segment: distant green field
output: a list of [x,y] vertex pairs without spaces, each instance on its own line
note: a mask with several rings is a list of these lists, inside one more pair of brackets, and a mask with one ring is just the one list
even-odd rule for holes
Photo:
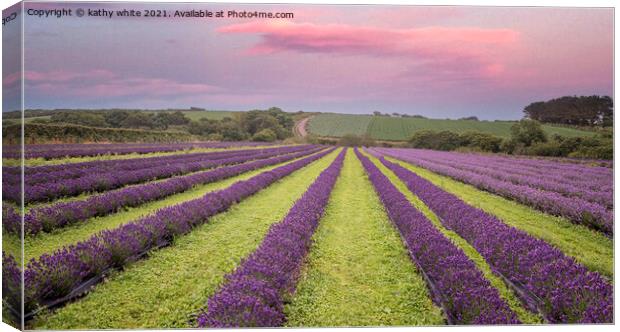
[[[335,114],[321,114],[314,117],[309,121],[308,128],[309,132],[320,136],[339,137],[349,134],[362,135],[367,134],[376,139],[397,141],[406,140],[416,131],[426,129],[439,131],[446,130],[457,132],[476,131],[488,133],[502,137],[510,137],[510,128],[514,122],[506,122],[459,120],[408,118],[390,117],[363,115]],[[591,132],[568,128],[545,125],[543,127],[549,135],[558,134],[569,137],[595,135]]]
[[[233,117],[234,113],[238,113],[231,111],[225,111],[208,110],[204,111],[182,111],[183,114],[188,118],[192,120],[200,120],[201,118],[205,118],[217,120],[220,120],[226,117]],[[52,116],[37,116],[33,117],[28,117],[23,120],[28,123],[34,120],[40,119],[41,120],[49,120]],[[3,123],[6,125],[19,123],[19,119],[4,119]],[[157,113],[152,111],[146,113]]]
[[220,120],[226,117],[232,117],[237,112],[227,111],[182,111],[183,114],[188,118],[192,120],[199,120],[203,118],[211,119],[216,120]]
[[[35,117],[32,117],[24,118],[24,122],[27,123],[31,122],[35,120],[48,120],[52,117],[50,116],[39,116]],[[3,119],[3,125],[19,124],[21,120],[19,119]]]
[[24,118],[24,122],[28,123],[33,121],[36,120],[50,120],[51,118],[51,116],[39,116],[35,117],[32,117]]

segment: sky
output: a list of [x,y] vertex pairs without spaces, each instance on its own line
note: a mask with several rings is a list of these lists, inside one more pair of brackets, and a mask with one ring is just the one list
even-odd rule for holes
[[[524,107],[532,102],[568,95],[611,95],[613,86],[613,8],[400,6],[175,4],[29,4],[26,8],[38,9],[71,8],[119,10],[125,8],[166,10],[170,14],[177,10],[289,12],[295,14],[293,19],[243,18],[198,18],[48,17],[24,16],[24,87],[26,108],[200,108],[238,111],[276,106],[288,111],[308,111],[368,114],[373,112],[418,114],[433,118],[456,118],[475,115],[481,119],[519,119]],[[3,89],[10,91],[20,84],[20,72],[3,69]],[[4,94],[3,111],[19,108],[16,99]]]

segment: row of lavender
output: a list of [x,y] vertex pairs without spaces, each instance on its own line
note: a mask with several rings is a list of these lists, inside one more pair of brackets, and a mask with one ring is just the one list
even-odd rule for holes
[[440,159],[456,159],[462,162],[473,163],[476,165],[486,165],[504,168],[509,171],[527,175],[541,175],[547,177],[555,182],[562,183],[587,185],[587,188],[594,190],[605,191],[612,189],[609,180],[613,174],[613,169],[604,167],[568,164],[557,162],[542,161],[534,159],[527,160],[523,157],[517,158],[498,155],[475,155],[469,154],[435,151],[434,155]]
[[393,151],[437,162],[451,162],[457,164],[454,166],[466,165],[486,167],[490,170],[499,169],[520,175],[533,176],[541,176],[554,183],[565,184],[571,184],[579,186],[583,186],[589,190],[594,190],[604,192],[613,189],[610,181],[614,171],[609,168],[590,166],[567,164],[557,162],[553,163],[546,161],[542,162],[535,159],[528,160],[524,158],[519,158],[496,155],[490,155],[436,151],[430,150],[406,149],[389,149]]
[[[34,235],[40,232],[46,232],[90,219],[97,216],[104,216],[127,207],[134,207],[152,201],[164,198],[168,196],[186,191],[197,185],[202,185],[234,176],[250,171],[284,162],[317,152],[322,147],[314,147],[303,151],[280,155],[267,159],[262,159],[237,165],[215,168],[217,169],[171,178],[166,180],[123,188],[91,196],[86,199],[66,202],[59,202],[51,205],[32,208],[24,215],[24,232],[28,235]],[[14,209],[5,207],[3,211],[3,227],[7,232],[17,234],[21,233],[21,217]]]
[[493,216],[467,204],[455,196],[442,190],[427,180],[399,165],[388,161],[381,157],[381,162],[398,176],[407,186],[416,195],[434,212],[438,215],[443,225],[457,233],[472,245],[489,263],[493,271],[503,277],[517,292],[529,307],[542,313],[548,321],[556,323],[606,323],[613,322],[613,286],[596,272],[592,272],[547,243],[513,227],[507,225]]
[[613,160],[597,159],[588,159],[572,157],[557,157],[535,156],[513,156],[516,158],[521,158],[536,159],[556,162],[565,163],[571,163],[583,165],[593,166],[597,166],[609,168],[613,168],[613,164],[614,164]]
[[[150,143],[134,143],[112,144],[51,144],[25,145],[25,158],[40,158],[49,159],[69,157],[84,157],[111,154],[142,154],[160,152],[172,152],[176,151],[200,148],[225,148],[247,146],[256,146],[267,145],[270,143],[252,142],[193,142],[191,143],[172,143],[168,144]],[[21,149],[20,145],[14,146],[9,145],[3,147],[3,158],[11,158],[16,159],[22,157]]]
[[[607,175],[613,171],[609,167],[597,166],[596,162],[591,163],[576,163],[566,162],[567,158],[545,159],[540,157],[516,156],[502,155],[496,154],[494,155],[481,155],[481,157],[491,160],[503,161],[507,164],[515,164],[523,166],[528,166],[534,169],[551,170],[560,170],[568,173],[575,172],[581,172],[590,175],[594,174]],[[559,159],[565,160],[563,162],[559,160]]]
[[[535,208],[547,213],[565,217],[572,221],[601,231],[607,234],[613,234],[613,212],[606,207],[598,203],[594,203],[579,197],[569,196],[554,191],[544,190],[528,185],[516,184],[508,180],[502,180],[487,174],[487,172],[479,173],[459,167],[460,161],[454,161],[450,164],[437,161],[437,152],[426,150],[400,149],[385,149],[379,148],[372,151],[402,160],[477,187]],[[605,180],[604,172],[594,169],[592,176],[582,175],[588,170],[581,166],[576,166],[581,168],[576,175],[569,172],[573,165],[567,168],[561,166],[555,167],[545,164],[537,166],[535,160],[532,165],[524,166],[530,169],[541,168],[542,172],[538,176],[540,183],[544,183],[548,173],[565,174],[571,174],[579,178],[591,178],[593,182],[601,178],[601,187],[609,185],[612,181],[611,176]],[[504,166],[493,166],[492,161],[488,161],[489,167],[488,173],[494,173],[493,168],[496,167],[502,170]],[[463,155],[463,158],[475,159],[482,157],[477,155]],[[579,181],[574,180],[566,183],[572,183],[576,188],[580,186]],[[513,164],[528,163],[524,159]],[[529,181],[536,181],[536,177],[531,177]],[[484,157],[488,158],[506,158],[504,157]],[[512,173],[515,171],[506,171]]]
[[590,167],[591,173],[587,174],[588,169],[545,169],[540,167],[527,165],[517,165],[501,160],[496,157],[477,156],[469,154],[453,153],[430,151],[423,153],[415,150],[410,151],[411,155],[423,160],[445,166],[449,166],[462,170],[490,176],[500,180],[548,191],[556,192],[568,197],[577,197],[600,205],[605,208],[613,208],[613,185],[611,181],[612,173],[605,168],[605,173],[599,174],[595,173],[596,168]]
[[[270,151],[246,150],[241,154],[234,152],[231,157],[218,155],[213,159],[208,155],[192,161],[193,155],[179,156],[177,160],[171,163],[161,164],[156,163],[150,167],[138,168],[125,171],[119,171],[105,167],[101,169],[90,169],[85,176],[66,179],[53,179],[40,183],[24,186],[24,202],[27,204],[35,202],[50,201],[63,197],[75,196],[84,193],[105,191],[132,184],[140,183],[203,170],[225,165],[237,164],[251,160],[265,158],[287,152],[293,152],[310,148],[306,146],[293,146],[271,149]],[[20,202],[22,188],[20,183],[3,185],[3,197],[14,202]],[[152,161],[143,161],[143,164],[150,165]]]
[[398,229],[409,251],[411,257],[425,277],[434,301],[443,307],[450,323],[459,324],[498,324],[519,323],[516,315],[501,298],[497,290],[493,287],[476,266],[461,249],[457,247],[447,238],[419,211],[411,203],[369,159],[356,150],[356,154],[361,161],[390,218]]
[[[152,167],[164,164],[168,165],[173,163],[220,159],[239,155],[243,155],[251,152],[258,153],[267,153],[275,151],[276,148],[264,148],[254,149],[242,149],[224,150],[212,152],[174,154],[165,156],[122,159],[102,160],[74,163],[69,163],[57,165],[49,165],[29,167],[24,167],[24,178],[25,184],[34,184],[44,182],[53,182],[63,179],[77,178],[88,175],[93,172],[123,171],[127,171]],[[3,184],[13,184],[21,182],[21,167],[4,166],[2,169],[3,175]]]
[[295,290],[301,266],[311,246],[311,238],[319,223],[343,164],[346,150],[343,150],[327,169],[325,169],[292,208],[284,219],[271,227],[259,247],[230,274],[226,276],[224,285],[208,299],[208,305],[197,318],[197,327],[269,327],[282,326],[286,320],[284,313],[284,297]]
[[[25,292],[24,297],[24,307],[26,312],[30,312],[42,306],[51,305],[71,293],[82,284],[105,273],[110,269],[122,267],[131,261],[138,259],[148,251],[168,244],[177,236],[190,232],[194,227],[208,222],[209,218],[228,209],[232,205],[259,191],[280,179],[332,152],[330,149],[262,173],[244,181],[239,181],[224,189],[208,193],[200,198],[158,210],[155,214],[125,224],[115,229],[102,231],[94,235],[90,239],[64,247],[51,254],[45,254],[37,259],[32,259],[26,266],[24,273]],[[10,305],[18,306],[21,293],[21,285],[10,278],[3,278],[3,296]],[[3,252],[3,273],[9,276],[19,274],[14,259]]]

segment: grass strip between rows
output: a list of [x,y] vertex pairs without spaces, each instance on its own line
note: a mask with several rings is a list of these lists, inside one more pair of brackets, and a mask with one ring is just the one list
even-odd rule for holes
[[541,313],[550,323],[613,323],[613,287],[598,273],[590,271],[547,243],[513,227],[508,226],[495,217],[465,203],[457,197],[444,191],[427,180],[400,166],[382,158],[381,162],[406,183],[408,189],[414,193],[441,218],[441,223],[453,230],[464,238],[484,256],[495,273],[499,275],[513,288],[528,307]]
[[[138,260],[150,250],[169,245],[175,237],[189,233],[194,228],[209,221],[210,217],[227,210],[231,206],[263,189],[278,180],[328,154],[332,150],[328,150],[262,173],[247,180],[238,182],[225,189],[214,192],[193,200],[159,210],[155,214],[94,235],[87,240],[61,249],[51,254],[45,254],[35,260],[31,260],[25,267],[24,274],[25,291],[24,296],[24,311],[29,313],[38,311],[42,308],[60,305],[75,296],[76,290],[82,292],[82,287],[107,274],[110,269],[121,268],[132,261]],[[8,284],[3,297],[10,303],[16,302],[21,295],[20,284]],[[8,259],[3,252],[3,261]]]
[[505,223],[553,245],[567,255],[571,256],[591,270],[598,272],[613,280],[614,273],[614,257],[613,240],[599,232],[582,225],[575,224],[564,218],[549,215],[532,208],[484,191],[471,186],[394,158],[386,157],[386,160],[393,162],[419,175],[447,192],[455,195],[468,204],[497,217]]
[[[107,229],[112,229],[130,221],[153,214],[160,209],[200,197],[210,192],[226,188],[239,180],[246,180],[254,176],[301,159],[301,157],[293,160],[241,174],[224,180],[195,187],[185,192],[173,195],[160,200],[146,203],[136,207],[125,208],[118,212],[104,216],[91,218],[85,222],[55,230],[50,233],[41,233],[34,237],[27,237],[24,243],[25,262],[46,253],[50,253],[63,247],[85,240],[94,234]],[[21,252],[20,238],[6,233],[3,236],[3,248],[10,248]]]
[[473,261],[484,276],[498,291],[500,295],[504,300],[517,315],[522,322],[528,324],[534,324],[541,323],[543,320],[541,316],[531,312],[527,308],[523,306],[516,294],[509,288],[505,284],[500,278],[493,274],[492,269],[482,256],[465,240],[456,233],[444,227],[437,216],[418,197],[414,195],[400,179],[389,169],[373,156],[367,153],[364,153],[382,172],[392,183],[411,203],[414,207],[425,215],[442,234],[448,238],[467,255],[469,259]]
[[[258,159],[263,159],[270,155],[276,155],[286,151],[295,151],[306,150],[314,146],[290,146],[265,150],[247,150],[240,152],[234,151],[209,153],[205,155],[229,155],[228,157],[218,158],[205,157],[191,160],[196,157],[186,155],[173,162],[163,162],[148,166],[153,161],[136,160],[137,165],[142,164],[146,167],[137,167],[130,170],[115,170],[99,164],[78,178],[69,178],[56,181],[53,177],[53,173],[49,174],[51,180],[33,184],[29,184],[27,179],[33,176],[40,178],[47,176],[25,175],[24,192],[23,199],[26,204],[37,202],[48,202],[63,197],[77,196],[84,193],[99,192],[104,192],[130,185],[147,182],[157,179],[170,178],[174,176],[210,169],[227,164],[231,165],[246,161],[253,155]],[[22,197],[20,182],[12,185],[3,185],[3,198],[10,201],[19,202]],[[130,162],[129,166],[134,167]]]
[[391,219],[397,227],[409,251],[411,258],[418,266],[425,277],[434,300],[437,304],[442,305],[449,324],[511,324],[520,323],[516,315],[499,295],[497,289],[493,287],[473,262],[467,257],[465,253],[440,232],[427,218],[410,203],[407,199],[375,165],[372,161],[363,155],[356,148],[356,154],[363,164],[368,176],[380,197]]
[[445,324],[440,309],[433,304],[423,279],[412,263],[396,229],[394,228],[355,154],[349,151],[339,178],[335,185],[324,215],[313,237],[313,244],[302,272],[296,293],[291,296],[290,303],[285,306],[288,327],[368,326],[412,326]]
[[[186,175],[169,178],[163,181],[145,183],[140,185],[126,187],[92,196],[84,200],[67,202],[61,202],[48,206],[31,209],[24,215],[24,231],[26,235],[35,235],[42,232],[47,232],[76,223],[83,222],[95,216],[102,216],[115,212],[124,207],[136,206],[171,195],[185,191],[197,186],[237,175],[252,170],[275,164],[313,153],[322,148],[318,147],[306,149],[293,147],[267,153],[262,156],[240,156],[222,160],[222,167]],[[3,215],[3,225],[6,231],[17,233],[21,230],[21,218],[14,210],[8,209],[7,218]]]
[[235,271],[225,277],[225,283],[214,295],[209,298],[206,306],[201,311],[196,322],[198,327],[274,327],[281,326],[287,321],[284,312],[284,299],[295,290],[300,269],[312,243],[311,238],[322,216],[335,183],[340,173],[346,151],[346,147],[331,164],[317,178],[281,221],[271,226],[267,234],[257,249],[241,263]]
[[577,224],[581,224],[600,231],[611,237],[613,233],[613,212],[600,204],[592,203],[577,197],[568,197],[556,192],[536,189],[528,185],[516,184],[509,181],[500,180],[488,175],[476,173],[459,169],[458,165],[451,164],[450,166],[438,164],[414,156],[409,152],[398,150],[372,149],[383,155],[387,155],[428,169],[433,172],[448,176],[461,182],[470,184],[476,187],[532,207],[549,214],[565,217]]
[[38,329],[94,329],[117,328],[159,328],[188,327],[189,318],[204,304],[204,300],[212,295],[222,283],[225,275],[234,270],[242,258],[254,251],[272,224],[282,219],[294,203],[319,174],[336,156],[336,151],[296,172],[258,193],[235,205],[227,212],[214,216],[210,222],[197,227],[187,235],[176,239],[174,245],[151,253],[149,259],[129,264],[123,272],[117,272],[110,276],[107,282],[100,284],[86,297],[57,310],[40,315],[32,323],[32,327]]

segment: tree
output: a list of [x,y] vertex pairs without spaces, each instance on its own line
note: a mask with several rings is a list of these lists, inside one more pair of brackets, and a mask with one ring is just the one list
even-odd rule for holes
[[122,122],[126,119],[129,114],[127,111],[115,110],[116,111],[107,112],[104,114],[104,118],[109,127],[117,128],[121,127]]
[[410,147],[418,148],[450,151],[448,150],[453,150],[463,145],[462,139],[459,134],[449,131],[442,131],[438,132],[433,130],[421,130],[415,132],[409,141]]
[[167,129],[168,126],[175,125],[179,126],[188,124],[190,120],[180,111],[177,111],[172,113],[168,112],[160,112],[155,115],[153,119],[154,126],[158,128]]
[[283,139],[292,135],[292,129],[294,122],[291,115],[282,111],[279,108],[273,107],[265,111],[261,110],[254,110],[244,113],[236,114],[236,120],[244,131],[246,131],[249,135],[253,135],[264,129],[271,129],[276,135],[278,139]]
[[511,128],[511,139],[514,143],[522,145],[526,147],[530,147],[533,143],[542,142],[546,142],[547,138],[545,133],[542,128],[541,124],[538,121],[525,119],[514,124]]
[[63,112],[54,114],[50,118],[50,122],[57,123],[67,123],[87,126],[96,127],[106,127],[106,122],[104,118],[101,114],[95,113],[88,111],[71,111],[69,112]]
[[151,114],[140,112],[132,112],[127,115],[127,117],[121,122],[121,126],[125,128],[154,128],[153,118]]
[[277,119],[281,126],[286,129],[290,129],[294,126],[294,122],[295,122],[291,114],[285,112],[279,108],[277,107],[272,107],[267,110],[268,114],[269,114]]
[[219,128],[219,134],[221,134],[224,140],[231,141],[238,141],[245,140],[249,137],[248,133],[244,131],[239,124],[235,121],[225,121],[227,122],[221,121]]
[[264,129],[275,128],[280,126],[278,120],[274,117],[270,115],[265,112],[257,111],[249,111],[249,112],[240,114],[237,118],[239,125],[247,132],[252,135]]
[[543,102],[543,101],[534,102],[524,108],[524,113],[527,118],[545,123],[551,123],[581,126],[613,126],[613,100],[608,96],[601,96],[593,95],[591,96],[566,96]]
[[272,142],[276,140],[277,139],[277,135],[270,129],[263,129],[252,136],[252,140],[254,141],[267,142]]
[[177,112],[170,113],[166,113],[168,116],[168,123],[171,125],[185,125],[189,123],[189,118],[186,117],[184,113],[180,111],[175,111]]
[[188,128],[189,133],[196,135],[206,136],[212,134],[218,133],[220,128],[220,122],[216,120],[203,118],[198,121],[190,121]]
[[375,116],[381,116],[382,115],[381,112],[377,111],[374,111],[373,114]]
[[490,152],[498,152],[503,139],[500,138],[491,134],[479,132],[472,131],[470,132],[466,132],[460,135],[461,144],[468,147]]
[[480,120],[476,117],[476,116],[470,116],[466,117],[463,117],[458,120],[478,121]]

